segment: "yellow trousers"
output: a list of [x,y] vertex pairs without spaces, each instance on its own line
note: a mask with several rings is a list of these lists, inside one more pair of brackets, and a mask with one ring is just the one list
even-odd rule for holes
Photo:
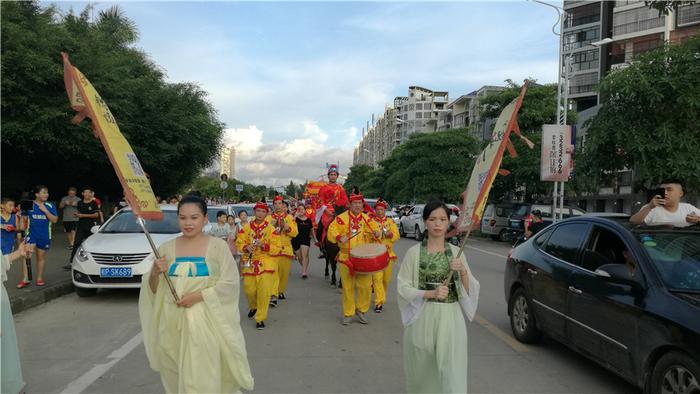
[[386,294],[390,280],[391,280],[392,274],[393,259],[390,259],[388,264],[386,268],[382,271],[372,274],[372,286],[374,290],[375,298],[375,305],[384,305],[386,302]]
[[267,318],[274,277],[278,276],[276,272],[270,273],[263,273],[257,276],[247,275],[243,277],[243,282],[244,292],[247,298],[249,309],[257,309],[255,316],[255,321],[258,322],[265,321]]
[[[342,291],[343,313],[346,318],[355,314],[356,310],[364,313],[368,311],[371,303],[371,297],[372,275],[360,274],[350,275],[348,267],[343,264],[339,264],[341,281],[342,281]],[[357,293],[357,302],[355,299],[355,293]]]
[[287,256],[279,256],[271,258],[274,262],[276,272],[274,282],[271,294],[275,296],[286,292],[289,276],[291,268],[291,257]]

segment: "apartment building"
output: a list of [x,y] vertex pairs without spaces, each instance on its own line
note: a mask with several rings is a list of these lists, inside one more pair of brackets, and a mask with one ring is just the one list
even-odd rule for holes
[[220,171],[220,175],[226,174],[230,178],[235,178],[235,162],[236,152],[234,146],[222,146],[219,156]]

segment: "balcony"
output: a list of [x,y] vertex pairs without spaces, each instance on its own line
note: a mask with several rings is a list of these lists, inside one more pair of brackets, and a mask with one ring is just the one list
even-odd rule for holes
[[613,14],[613,37],[615,40],[618,36],[641,32],[645,32],[654,29],[663,27],[665,22],[665,15],[658,16],[658,11],[649,9],[646,7],[642,7],[616,12]]

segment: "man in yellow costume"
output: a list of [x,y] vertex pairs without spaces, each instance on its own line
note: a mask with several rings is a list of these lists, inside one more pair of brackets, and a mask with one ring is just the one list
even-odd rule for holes
[[248,318],[254,318],[256,322],[256,328],[260,330],[264,329],[269,307],[269,302],[274,283],[274,279],[277,274],[274,261],[270,254],[272,233],[274,229],[266,218],[270,209],[265,202],[258,202],[254,207],[255,219],[240,230],[236,241],[238,249],[242,251],[243,255],[241,260],[244,291],[248,301],[249,309]]
[[274,281],[270,301],[271,306],[276,306],[278,297],[281,300],[286,299],[285,293],[288,281],[293,253],[291,241],[298,233],[298,227],[294,218],[288,214],[285,203],[282,196],[276,195],[273,201],[273,206],[274,212],[268,217],[268,221],[273,228],[270,245],[270,255],[277,273],[274,277]]
[[340,264],[340,274],[342,283],[343,317],[342,324],[347,325],[351,323],[353,315],[357,316],[358,321],[363,324],[368,324],[365,314],[369,309],[371,301],[371,295],[372,275],[351,273],[348,267],[350,249],[366,243],[376,242],[382,234],[375,222],[370,221],[369,217],[363,213],[364,199],[355,186],[350,199],[350,210],[338,215],[330,224],[327,237],[328,241],[338,245],[340,250],[337,259]]
[[386,300],[386,294],[392,274],[392,264],[396,261],[397,257],[393,249],[393,245],[400,237],[397,225],[392,219],[386,216],[386,211],[388,207],[387,203],[380,198],[375,205],[375,213],[371,218],[372,222],[376,223],[382,234],[380,238],[382,244],[386,246],[389,256],[389,263],[385,269],[372,275],[372,284],[375,295],[375,313],[381,313]]

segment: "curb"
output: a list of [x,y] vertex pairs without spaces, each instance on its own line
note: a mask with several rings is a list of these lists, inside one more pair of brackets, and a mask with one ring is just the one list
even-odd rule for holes
[[46,287],[40,290],[31,291],[26,294],[19,295],[10,299],[11,308],[13,315],[45,303],[62,296],[74,292],[74,287],[71,279]]

